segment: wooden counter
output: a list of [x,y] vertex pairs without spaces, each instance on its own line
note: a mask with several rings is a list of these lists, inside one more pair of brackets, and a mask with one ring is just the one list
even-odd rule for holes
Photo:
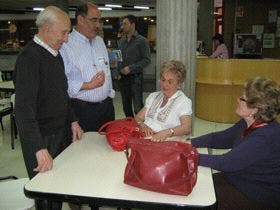
[[237,102],[237,98],[242,95],[244,82],[249,79],[259,76],[267,77],[271,78],[279,84],[280,84],[280,60],[264,59],[220,59],[198,58],[197,61],[196,82],[195,113],[197,117],[210,121],[228,123],[233,123],[240,119],[235,113]]

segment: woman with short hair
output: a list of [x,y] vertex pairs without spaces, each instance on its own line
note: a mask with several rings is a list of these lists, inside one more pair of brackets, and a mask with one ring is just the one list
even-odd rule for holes
[[266,78],[257,77],[246,82],[244,86],[244,93],[238,100],[238,104],[236,112],[242,119],[234,125],[226,130],[205,135],[191,140],[191,143],[196,147],[205,147],[219,149],[232,149],[228,152],[221,155],[200,154],[199,159],[199,165],[213,168],[222,172],[213,175],[218,205],[218,209],[225,209],[229,210],[244,209],[265,210],[280,209],[280,126],[276,119],[280,112],[280,86],[270,79]]
[[185,66],[182,62],[174,60],[163,63],[160,74],[160,91],[156,92],[150,94],[146,100],[145,106],[139,111],[135,117],[136,120],[147,137],[151,138],[154,141],[161,141],[174,139],[178,140],[182,139],[186,139],[187,135],[191,133],[191,126],[192,104],[191,100],[181,91],[186,75],[186,70]]

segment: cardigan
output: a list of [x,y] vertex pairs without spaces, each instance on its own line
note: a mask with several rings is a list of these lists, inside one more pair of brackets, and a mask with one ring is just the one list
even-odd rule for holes
[[242,138],[241,135],[247,126],[245,120],[241,120],[231,127],[223,131],[213,133],[192,139],[191,142],[195,147],[204,147],[226,149],[231,149],[230,151],[222,155],[214,155],[200,154],[200,158],[199,165],[209,167],[224,172],[227,181],[249,197],[261,202],[274,206],[280,206],[280,142],[279,138],[280,134],[280,127],[278,121],[273,121],[265,126],[259,128]]

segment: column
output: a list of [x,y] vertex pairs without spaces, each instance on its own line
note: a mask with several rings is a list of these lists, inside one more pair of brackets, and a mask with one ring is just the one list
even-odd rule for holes
[[[178,0],[174,1],[168,0],[158,0],[156,5],[157,23],[157,38],[156,42],[157,54],[156,76],[159,80],[160,67],[163,62],[173,59],[179,60],[183,62],[187,67],[187,75],[185,80],[185,84],[183,90],[188,97],[192,100],[193,104],[193,112],[194,114],[195,84],[196,53],[197,27],[197,0]],[[157,84],[157,89],[159,89],[159,84]]]
[[214,15],[213,17],[214,11],[214,1],[212,0],[201,0],[199,1],[198,16],[198,40],[200,40],[204,42],[204,46],[205,52],[207,55],[211,55],[212,53],[212,42],[214,23]]

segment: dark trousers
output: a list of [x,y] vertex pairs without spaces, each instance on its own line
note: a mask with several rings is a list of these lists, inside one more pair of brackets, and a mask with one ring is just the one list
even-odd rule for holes
[[214,185],[216,194],[218,207],[217,209],[220,210],[275,210],[280,208],[275,208],[271,207],[252,199],[248,197],[233,186],[225,180],[223,173],[217,173],[213,175],[213,177]]
[[[142,74],[139,74],[135,75],[123,76],[119,81],[119,86],[121,94],[123,109],[124,112],[126,117],[134,117],[134,114],[136,114],[142,109],[143,105],[143,76]],[[132,105],[133,103],[133,107],[132,109]],[[133,109],[134,107],[134,111],[133,113]]]
[[103,101],[99,103],[95,103],[87,102],[76,99],[71,99],[72,108],[73,108],[75,113],[78,118],[80,127],[86,132],[91,131],[98,131],[99,128],[104,124],[109,121],[111,121],[115,119],[115,113],[112,98],[108,97]]
[[[62,129],[54,134],[47,136],[43,136],[43,138],[47,146],[48,151],[52,157],[53,158],[54,158],[60,154],[67,146],[67,142],[68,142],[66,133],[66,129]],[[36,151],[35,151],[33,146],[31,142],[22,138],[20,138],[22,149],[24,159],[29,178],[31,179],[39,172],[34,172],[33,169],[37,167]],[[35,206],[37,210],[60,210],[62,206],[62,202],[53,202],[42,200],[35,200]]]

